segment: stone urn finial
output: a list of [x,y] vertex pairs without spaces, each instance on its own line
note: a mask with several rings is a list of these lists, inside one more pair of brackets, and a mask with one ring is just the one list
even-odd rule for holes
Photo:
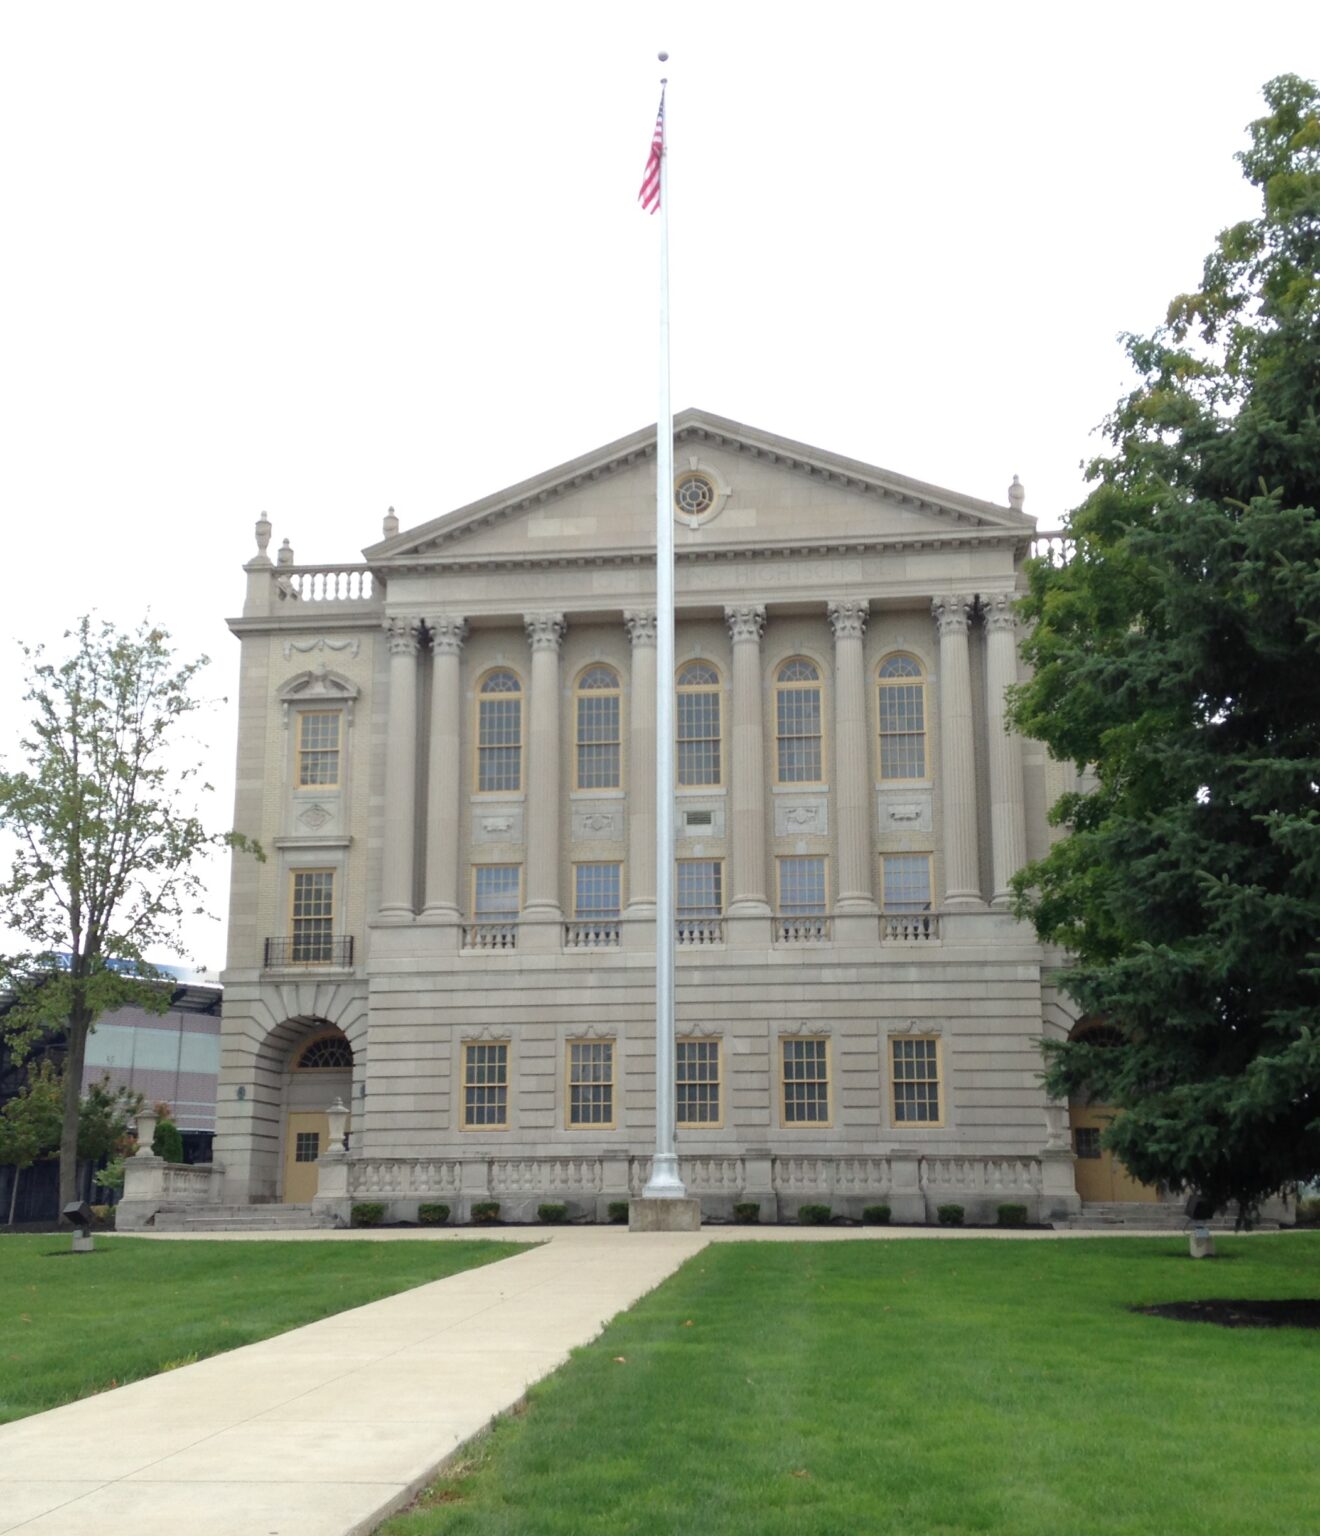
[[272,526],[264,509],[255,523],[255,532],[258,554],[258,558],[263,559],[267,558],[267,549],[271,538]]
[[154,1109],[144,1108],[139,1110],[136,1117],[137,1133],[139,1144],[136,1154],[137,1157],[148,1157],[153,1155],[153,1143],[156,1126],[159,1118]]
[[286,536],[278,552],[277,563],[281,566],[291,566],[294,562],[294,553],[288,538]]
[[329,1142],[327,1154],[341,1154],[345,1149],[345,1134],[350,1113],[338,1095],[326,1112],[329,1125]]
[[391,505],[383,518],[383,536],[390,537],[398,533],[400,524],[394,509]]
[[1019,477],[1015,474],[1008,492],[1008,501],[1013,510],[1020,512],[1022,511],[1025,498],[1025,490],[1020,481]]

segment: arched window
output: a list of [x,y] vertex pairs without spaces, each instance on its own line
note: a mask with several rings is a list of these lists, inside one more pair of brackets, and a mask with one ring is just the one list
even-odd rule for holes
[[822,708],[820,674],[816,664],[805,658],[798,657],[781,664],[776,676],[777,779],[779,783],[819,783],[823,780],[822,757]]
[[620,685],[618,675],[608,666],[596,664],[585,669],[578,678],[576,689],[576,789],[620,788]]
[[721,782],[721,728],[720,679],[716,668],[705,660],[687,662],[678,669],[676,725],[677,745],[677,782],[679,786],[718,786]]
[[518,676],[509,669],[499,668],[486,674],[478,688],[477,750],[477,792],[517,791],[521,789],[522,743],[522,688]]
[[353,1053],[348,1041],[341,1034],[316,1036],[303,1049],[296,1062],[296,1070],[351,1070],[353,1065]]
[[895,654],[884,658],[878,670],[879,774],[881,781],[926,778],[925,673],[919,662],[909,655]]

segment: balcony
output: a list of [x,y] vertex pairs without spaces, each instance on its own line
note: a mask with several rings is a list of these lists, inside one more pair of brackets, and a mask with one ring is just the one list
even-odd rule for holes
[[880,924],[881,941],[885,943],[912,943],[937,942],[940,938],[940,922],[938,914],[929,912],[913,913],[889,913],[881,913]]
[[564,944],[566,948],[585,949],[618,948],[621,943],[622,923],[616,919],[572,920],[564,924]]
[[490,952],[507,952],[517,950],[518,925],[516,919],[495,921],[481,921],[464,924],[462,931],[462,946],[464,950]]
[[724,944],[724,919],[717,917],[698,917],[678,916],[675,921],[675,938],[677,945],[684,947],[708,947]]
[[832,919],[825,915],[793,915],[777,914],[773,921],[773,937],[776,944],[795,945],[828,943],[832,941]]
[[267,937],[264,942],[264,954],[263,965],[265,969],[348,968],[353,965],[354,941],[353,936],[337,936],[313,934]]

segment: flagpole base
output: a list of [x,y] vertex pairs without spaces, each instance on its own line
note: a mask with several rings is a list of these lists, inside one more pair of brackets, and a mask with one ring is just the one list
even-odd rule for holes
[[694,1197],[653,1198],[645,1196],[629,1200],[629,1232],[695,1232],[700,1230],[701,1222],[700,1201]]

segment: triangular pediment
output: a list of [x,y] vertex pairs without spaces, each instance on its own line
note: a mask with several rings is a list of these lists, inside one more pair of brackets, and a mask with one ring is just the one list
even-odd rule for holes
[[[697,519],[676,518],[676,553],[882,543],[923,544],[971,538],[1031,537],[1035,521],[1013,507],[995,505],[696,410],[686,410],[674,419],[675,473],[704,475],[715,490],[714,506]],[[654,546],[656,428],[651,426],[545,473],[376,544],[364,552],[368,561],[389,568],[516,559],[643,558]]]

